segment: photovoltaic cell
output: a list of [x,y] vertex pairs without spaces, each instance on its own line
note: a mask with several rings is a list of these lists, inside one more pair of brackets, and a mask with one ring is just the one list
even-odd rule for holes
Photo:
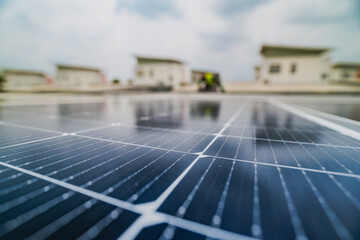
[[[139,216],[130,212],[88,197],[39,179],[20,173],[11,169],[6,169],[2,168],[0,174],[2,180],[10,176],[17,176],[15,181],[1,181],[0,202],[0,237],[4,239],[21,239],[28,238],[32,239],[55,238],[62,238],[66,237],[73,238],[82,236],[86,238],[105,236],[117,237]],[[99,230],[92,233],[88,231],[92,226],[97,226]],[[117,225],[121,222],[121,226]]]
[[136,240],[144,240],[149,239],[149,236],[153,236],[156,239],[166,238],[170,238],[174,240],[180,240],[184,239],[195,240],[205,240],[206,236],[189,231],[169,225],[164,224],[160,224],[155,226],[146,228],[140,232],[140,233],[136,238]]

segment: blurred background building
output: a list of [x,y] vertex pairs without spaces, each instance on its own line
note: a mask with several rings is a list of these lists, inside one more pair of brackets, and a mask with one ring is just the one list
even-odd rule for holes
[[150,87],[154,86],[163,87],[170,87],[175,90],[179,88],[182,85],[186,85],[191,81],[190,76],[190,71],[184,62],[176,59],[158,58],[150,57],[138,56],[136,57],[137,63],[135,69],[134,86],[145,87]]
[[344,83],[353,84],[360,84],[360,63],[335,63],[332,67],[331,76],[331,80],[334,82]]
[[27,70],[15,69],[0,69],[0,74],[4,81],[3,85],[3,89],[8,91],[27,90],[33,90],[35,91],[44,89],[48,89],[53,87],[53,80],[49,76],[44,73],[40,71]]
[[88,88],[99,87],[106,84],[106,79],[104,74],[101,69],[92,67],[79,66],[67,65],[63,65],[57,65],[56,82],[56,87],[63,88]]
[[329,79],[331,64],[329,54],[330,48],[314,48],[306,47],[284,46],[263,45],[260,51],[262,58],[261,64],[255,67],[255,81],[267,84],[277,84],[308,83],[327,83]]

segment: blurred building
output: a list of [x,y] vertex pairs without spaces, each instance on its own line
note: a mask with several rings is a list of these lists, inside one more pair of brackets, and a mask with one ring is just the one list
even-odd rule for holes
[[98,87],[106,84],[106,80],[105,76],[101,70],[97,68],[80,66],[64,65],[57,65],[56,82],[56,86],[60,88],[85,88]]
[[331,79],[333,82],[348,83],[355,83],[360,84],[360,63],[337,63],[332,66],[331,75]]
[[47,89],[52,87],[53,82],[51,78],[43,72],[37,71],[28,70],[10,69],[4,69],[0,71],[0,75],[4,78],[5,81],[3,87],[4,90],[36,90]]
[[303,83],[326,83],[329,81],[330,69],[330,65],[329,48],[292,47],[286,46],[279,46],[263,45],[260,52],[262,58],[262,62],[255,70],[255,76],[258,82],[261,82],[267,84],[280,84]]
[[137,65],[135,69],[135,78],[133,83],[135,86],[150,87],[170,87],[173,89],[178,89],[181,85],[185,85],[190,82],[190,72],[188,68],[183,61],[173,59],[159,58],[137,56]]

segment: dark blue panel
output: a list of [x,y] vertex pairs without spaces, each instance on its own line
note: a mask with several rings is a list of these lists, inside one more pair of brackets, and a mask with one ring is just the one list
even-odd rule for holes
[[[262,97],[207,95],[199,96],[187,95],[182,98],[164,94],[156,95],[147,95],[71,96],[49,99],[45,95],[34,103],[29,100],[26,105],[7,105],[5,100],[0,107],[0,164],[4,163],[22,168],[18,171],[0,165],[0,238],[11,239],[22,239],[30,236],[36,239],[75,239],[116,239],[135,222],[136,239],[209,239],[213,232],[216,236],[251,237],[271,239],[359,239],[360,213],[360,141],[306,119],[272,104]],[[337,119],[334,123],[353,129],[356,124]],[[24,173],[22,169],[51,178],[46,181]],[[83,194],[88,189],[98,196],[95,200]],[[281,97],[285,104],[288,99],[295,103],[303,98]],[[147,213],[145,222],[135,220],[143,213]],[[345,112],[337,111],[336,107],[327,110],[345,116]],[[108,204],[106,197],[112,197],[112,204]],[[194,223],[199,224],[199,229],[192,229]],[[209,231],[209,236],[204,236],[204,229]],[[138,212],[134,213],[118,206]]]
[[[164,239],[184,240],[182,239],[191,240],[203,240],[207,237],[190,231],[189,231],[179,228],[174,227],[170,225],[162,224],[154,226],[145,228],[144,228],[135,239],[138,240],[146,240],[150,238],[155,239],[161,239],[166,238]],[[167,230],[171,228],[171,231]]]
[[[3,239],[23,239],[30,236],[37,239],[41,239],[48,237],[52,239],[58,239],[73,238],[86,234],[88,229],[98,224],[98,222],[105,218],[109,218],[108,223],[104,225],[95,236],[108,236],[114,239],[118,237],[136,219],[138,215],[130,212],[96,200],[36,178],[24,174],[22,182],[26,185],[19,191],[12,189],[12,185],[4,186],[0,187],[0,237]],[[116,217],[110,219],[112,211],[116,211]],[[14,175],[18,173],[13,170],[7,170]],[[121,222],[121,226],[117,226],[116,222]]]

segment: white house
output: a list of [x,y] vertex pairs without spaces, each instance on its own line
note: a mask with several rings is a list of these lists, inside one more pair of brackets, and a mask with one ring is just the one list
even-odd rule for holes
[[317,83],[315,84],[326,83],[329,81],[330,69],[330,58],[328,54],[330,50],[329,48],[292,47],[288,46],[282,46],[264,45],[261,49],[262,63],[255,69],[255,73],[257,81],[267,84],[281,84],[304,83]]
[[182,85],[189,83],[191,77],[190,71],[186,65],[182,61],[173,59],[159,58],[137,56],[137,65],[135,71],[134,85],[137,86],[153,87],[160,86],[172,87],[172,89],[176,89]]
[[60,88],[88,88],[100,86],[106,84],[106,80],[105,76],[101,70],[97,68],[80,66],[62,65],[57,65],[56,86]]
[[0,73],[3,76],[5,80],[3,87],[6,90],[31,90],[46,89],[51,87],[53,82],[51,78],[44,73],[39,71],[26,70],[10,69],[3,69]]
[[331,81],[335,82],[350,83],[356,83],[360,84],[360,63],[337,63],[332,66],[331,75]]

